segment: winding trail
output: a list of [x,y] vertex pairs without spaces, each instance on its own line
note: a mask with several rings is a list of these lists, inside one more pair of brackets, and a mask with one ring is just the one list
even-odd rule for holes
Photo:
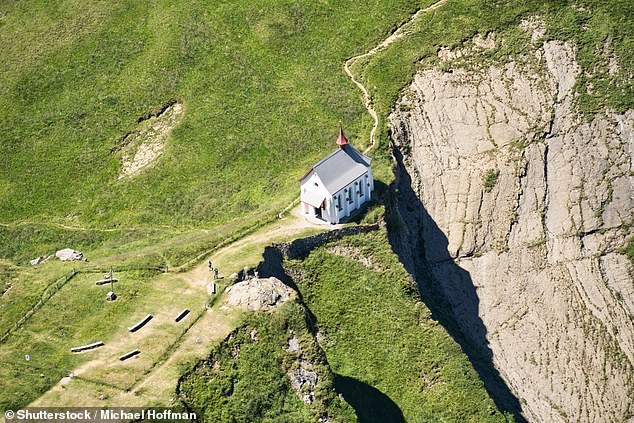
[[[180,375],[180,366],[185,358],[199,358],[215,343],[222,339],[235,327],[237,320],[227,312],[223,312],[218,305],[205,312],[202,317],[183,333],[183,339],[164,361],[158,361],[135,382],[133,386],[151,389],[146,396],[132,390],[122,390],[113,385],[108,394],[113,396],[107,401],[100,399],[98,404],[119,404],[123,403],[143,405],[148,396],[168,400],[174,382]],[[324,226],[304,219],[296,205],[299,200],[299,196],[278,214],[280,218],[289,211],[293,218],[283,224],[271,224],[261,230],[250,233],[213,253],[209,257],[214,263],[232,260],[229,253],[258,247],[279,237],[288,239],[310,229],[319,230],[336,228],[330,225]],[[363,103],[374,121],[370,134],[369,144],[364,153],[368,153],[375,145],[375,137],[379,122],[378,114],[374,108],[371,96],[365,86],[356,79],[350,68],[355,61],[378,53],[407,34],[407,28],[421,15],[439,7],[449,0],[440,0],[425,8],[420,9],[379,44],[367,52],[345,60],[343,67],[346,74],[355,85],[361,90]],[[93,393],[87,386],[88,379],[74,388],[69,378],[64,378],[31,405],[73,404],[79,396],[88,401],[87,395]],[[75,370],[74,374],[80,375],[110,363],[113,353],[126,348],[128,343],[136,345],[137,341],[126,339],[111,342],[92,360],[85,363]],[[181,288],[205,290],[208,278],[207,264],[203,262],[188,272],[166,275],[165,278],[177,278],[181,283]],[[120,229],[93,229],[70,226],[56,223],[50,224],[65,229],[82,231],[86,230],[114,231]],[[18,222],[11,224],[0,224],[6,227],[30,224],[34,222]],[[100,389],[110,385],[100,384]],[[113,365],[120,366],[117,361]],[[177,307],[180,311],[181,303]],[[96,401],[93,397],[90,402]]]
[[[356,60],[371,56],[383,50],[396,41],[408,34],[406,28],[412,24],[418,17],[441,6],[449,0],[440,0],[427,7],[420,9],[405,22],[391,33],[389,36],[376,46],[365,53],[351,57],[345,60],[343,67],[344,71],[351,81],[361,90],[363,103],[374,122],[370,133],[368,146],[362,153],[366,154],[376,146],[375,136],[379,123],[378,115],[373,106],[372,98],[364,85],[356,79],[350,68],[350,67]],[[278,213],[278,217],[281,219],[285,213],[292,209],[295,205],[299,203],[300,197],[297,197],[287,206],[282,211]]]
[[412,24],[418,17],[441,6],[449,0],[440,0],[427,7],[420,9],[408,20],[400,26],[390,35],[375,47],[365,53],[347,59],[344,63],[344,71],[350,79],[362,92],[362,97],[364,105],[375,122],[370,132],[369,146],[362,152],[366,155],[375,145],[375,136],[379,123],[378,115],[373,106],[373,102],[369,92],[363,84],[356,79],[350,68],[355,61],[362,58],[369,57],[383,50],[396,41],[408,34],[406,28]]

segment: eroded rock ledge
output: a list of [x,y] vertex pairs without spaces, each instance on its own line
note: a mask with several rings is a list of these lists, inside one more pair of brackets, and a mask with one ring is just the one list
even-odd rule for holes
[[[448,305],[462,332],[476,347],[493,351],[493,362],[522,405],[523,412],[530,421],[556,422],[579,421],[625,421],[633,415],[634,373],[634,289],[631,263],[618,251],[632,231],[634,211],[633,186],[634,112],[598,114],[587,120],[574,109],[574,86],[580,69],[575,60],[575,45],[549,40],[527,57],[501,64],[482,64],[480,71],[427,69],[418,73],[390,117],[393,140],[420,206],[398,204],[405,227],[400,234],[410,261],[422,260],[436,282],[420,288],[433,290]],[[473,324],[475,312],[485,330]],[[488,171],[498,176],[483,182]],[[473,299],[464,293],[474,291]]]

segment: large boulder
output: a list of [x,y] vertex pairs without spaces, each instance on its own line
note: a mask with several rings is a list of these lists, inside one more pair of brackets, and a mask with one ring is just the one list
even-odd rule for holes
[[230,287],[226,291],[227,296],[226,301],[228,305],[253,311],[260,310],[264,311],[269,310],[288,300],[294,292],[293,290],[278,279],[274,277],[268,278],[253,278],[238,283]]
[[78,252],[74,250],[69,248],[65,248],[56,252],[55,256],[62,261],[87,261],[82,252]]

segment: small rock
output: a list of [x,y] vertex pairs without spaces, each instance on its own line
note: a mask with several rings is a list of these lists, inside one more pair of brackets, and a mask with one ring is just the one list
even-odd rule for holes
[[481,34],[477,34],[473,37],[472,41],[475,47],[481,49],[494,49],[496,46],[496,40],[495,42],[496,34],[493,32],[489,32],[484,38]]
[[290,352],[297,354],[301,353],[301,349],[298,338],[294,336],[288,340],[288,347],[285,351]]
[[321,346],[322,345],[324,344],[326,340],[326,336],[320,331],[317,331],[316,338],[317,343]]
[[297,393],[303,401],[310,404],[314,401],[314,393],[318,379],[317,372],[306,369],[313,366],[305,360],[299,360],[299,367],[288,373],[291,385],[291,386]]
[[35,259],[31,260],[30,259],[30,264],[33,266],[37,265],[43,262],[44,262],[45,259],[44,256],[41,256]]

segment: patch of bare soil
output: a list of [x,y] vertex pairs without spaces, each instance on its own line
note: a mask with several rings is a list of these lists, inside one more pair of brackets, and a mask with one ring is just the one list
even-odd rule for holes
[[166,139],[179,122],[183,112],[182,104],[175,102],[167,107],[161,112],[154,116],[150,116],[146,119],[141,121],[137,128],[124,136],[120,141],[120,145],[114,148],[112,152],[121,151],[121,159],[122,163],[118,179],[122,179],[128,177],[132,177],[138,174],[144,169],[154,164],[163,153]]

